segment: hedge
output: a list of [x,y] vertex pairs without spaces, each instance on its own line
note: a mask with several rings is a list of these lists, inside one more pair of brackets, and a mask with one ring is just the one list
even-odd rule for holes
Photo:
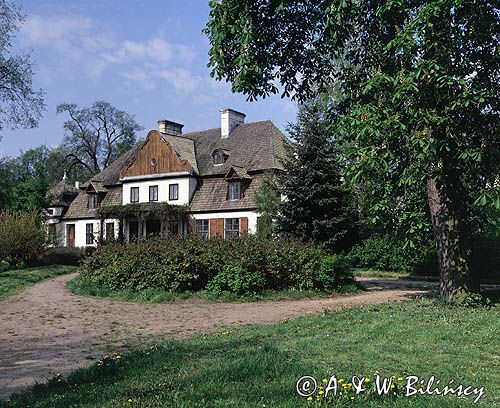
[[324,250],[313,245],[291,240],[264,240],[251,236],[228,240],[216,239],[207,240],[196,236],[189,236],[185,238],[176,237],[172,239],[157,237],[131,243],[111,243],[98,248],[96,252],[85,261],[81,269],[81,277],[95,284],[113,289],[125,289],[140,290],[148,288],[159,288],[171,292],[194,291],[205,289],[215,293],[227,292],[239,295],[254,294],[267,290],[298,289],[296,290],[315,289],[331,291],[352,280],[352,274],[345,258],[329,254]]

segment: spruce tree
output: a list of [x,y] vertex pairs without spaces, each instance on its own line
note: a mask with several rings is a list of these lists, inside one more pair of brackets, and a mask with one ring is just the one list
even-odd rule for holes
[[284,197],[277,220],[280,233],[323,244],[329,249],[337,251],[351,248],[356,235],[355,219],[348,195],[342,186],[342,159],[336,147],[329,122],[325,116],[326,109],[322,109],[320,101],[312,101],[300,106],[296,123],[289,126],[289,133],[296,142],[288,147],[288,154],[284,161],[285,173],[278,175],[278,185]]

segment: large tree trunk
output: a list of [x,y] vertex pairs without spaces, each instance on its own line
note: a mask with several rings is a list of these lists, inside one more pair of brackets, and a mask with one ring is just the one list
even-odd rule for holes
[[479,279],[472,271],[470,263],[472,248],[472,242],[466,212],[462,203],[464,197],[458,183],[448,182],[444,185],[439,185],[435,178],[430,178],[427,183],[427,195],[440,269],[440,295],[442,299],[452,301],[459,301],[472,292],[479,292]]

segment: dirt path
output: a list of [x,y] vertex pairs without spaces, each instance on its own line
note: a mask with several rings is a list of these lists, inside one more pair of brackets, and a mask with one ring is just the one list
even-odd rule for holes
[[337,309],[343,306],[357,306],[398,300],[424,293],[436,285],[431,284],[381,279],[361,279],[370,291],[352,296],[337,296],[326,299],[308,299],[293,301],[271,301],[247,303],[212,303],[202,300],[182,300],[167,304],[149,305],[78,296],[71,294],[64,284],[76,275],[72,274],[39,283],[14,296],[0,302],[0,398],[36,382],[41,382],[57,373],[64,373],[91,363],[97,358],[110,351],[124,351],[133,346],[146,346],[162,339],[187,337],[194,333],[219,331],[228,326],[248,324],[268,324],[299,316]]

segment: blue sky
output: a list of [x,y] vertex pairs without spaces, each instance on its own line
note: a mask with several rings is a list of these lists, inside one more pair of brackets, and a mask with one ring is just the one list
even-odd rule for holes
[[105,100],[117,107],[135,115],[136,119],[145,129],[143,136],[155,127],[158,119],[169,119],[185,124],[184,132],[220,126],[219,108],[228,107],[247,113],[247,122],[271,119],[284,132],[287,122],[295,121],[296,107],[294,103],[278,96],[248,104],[243,95],[231,93],[229,84],[218,82],[210,78],[207,65],[208,40],[201,32],[208,18],[208,0],[93,1],[47,0],[15,1],[22,6],[26,20],[15,41],[15,49],[32,49],[35,63],[35,86],[45,89],[47,108],[38,128],[31,130],[3,131],[3,137],[0,141],[0,155],[16,156],[20,151],[43,144],[54,147],[62,141],[64,116],[55,114],[58,103],[71,102],[85,107],[97,100]]

